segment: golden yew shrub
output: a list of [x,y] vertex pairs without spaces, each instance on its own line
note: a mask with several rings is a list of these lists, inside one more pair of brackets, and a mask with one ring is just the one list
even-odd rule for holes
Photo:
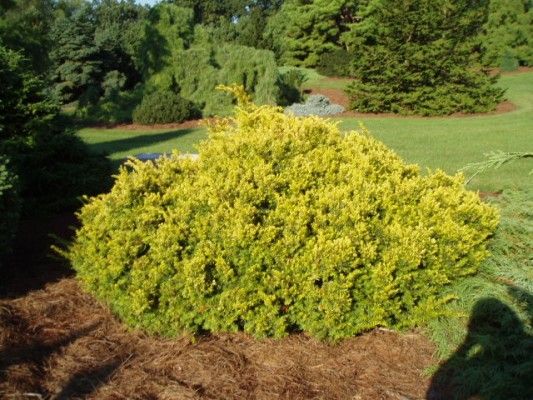
[[251,105],[242,97],[234,118],[224,120],[210,127],[210,138],[199,146],[200,159],[195,161],[175,155],[153,162],[131,161],[121,169],[111,192],[91,199],[79,213],[82,226],[67,254],[85,287],[112,308],[128,324],[151,332],[172,335],[186,332],[243,330],[253,335],[279,337],[297,329],[332,341],[379,326],[411,328],[439,312],[445,300],[438,292],[451,281],[475,272],[481,260],[487,255],[485,240],[494,232],[498,219],[496,211],[463,186],[463,176],[449,176],[440,171],[423,176],[417,166],[405,164],[395,153],[363,131],[342,134],[334,123],[316,117],[300,118],[285,115],[276,107]]

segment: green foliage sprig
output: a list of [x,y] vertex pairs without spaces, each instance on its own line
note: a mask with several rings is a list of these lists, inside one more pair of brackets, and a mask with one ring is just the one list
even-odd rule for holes
[[[485,154],[486,160],[479,162],[469,164],[459,170],[460,171],[466,171],[470,170],[474,172],[472,176],[470,176],[466,182],[467,184],[476,176],[490,169],[498,169],[503,165],[518,159],[529,158],[533,158],[533,152],[510,152],[496,151]],[[533,174],[533,170],[529,174]]]

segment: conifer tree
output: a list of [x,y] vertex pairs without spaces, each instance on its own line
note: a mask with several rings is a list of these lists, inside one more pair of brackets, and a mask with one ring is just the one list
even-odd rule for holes
[[12,1],[0,1],[0,39],[7,48],[21,53],[31,64],[32,68],[36,74],[42,74],[46,72],[49,65],[48,51],[50,50],[50,40],[49,33],[53,19],[53,0],[14,0]]
[[340,45],[342,34],[348,31],[352,23],[360,1],[354,0],[288,0],[283,5],[278,13],[271,18],[265,33],[265,37],[274,43],[274,50],[283,63],[300,66],[315,66],[319,59],[320,54],[338,49]]
[[373,0],[362,14],[362,22],[354,25],[352,32],[355,56],[355,75],[359,78],[351,84],[347,91],[351,100],[351,108],[364,112],[390,112],[407,114],[440,115],[462,112],[484,112],[493,110],[503,97],[503,90],[494,87],[495,79],[479,66],[479,35],[488,13],[488,0]]
[[[100,50],[94,41],[96,23],[94,11],[89,4],[84,4],[71,15],[60,18],[56,21],[52,30],[52,38],[54,46],[50,54],[54,66],[53,77],[55,84],[55,92],[65,102],[77,99],[83,94],[88,95],[92,92],[98,92],[98,83],[102,77],[102,63],[100,55]],[[94,97],[98,98],[98,93],[94,93]]]

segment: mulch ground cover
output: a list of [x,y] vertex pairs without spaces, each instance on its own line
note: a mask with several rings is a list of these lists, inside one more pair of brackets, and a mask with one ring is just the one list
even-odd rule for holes
[[433,345],[419,333],[400,334],[379,329],[334,345],[319,342],[302,334],[292,335],[282,340],[256,340],[244,334],[207,335],[199,338],[155,338],[127,328],[112,315],[108,309],[82,290],[64,263],[60,259],[48,257],[50,244],[57,241],[49,233],[64,237],[75,222],[71,215],[61,215],[50,219],[23,223],[14,254],[8,262],[7,269],[15,272],[4,277],[0,303],[0,399],[353,399],[387,399],[404,400],[425,398],[430,382],[425,370],[436,363]]

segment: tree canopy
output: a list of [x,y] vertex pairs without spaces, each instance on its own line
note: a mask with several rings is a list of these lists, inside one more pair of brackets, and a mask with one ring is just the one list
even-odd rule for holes
[[317,0],[313,1],[299,0],[287,0],[276,15],[270,19],[265,35],[272,41],[274,48],[282,62],[292,65],[315,66],[321,53],[333,50],[341,46],[341,36],[348,31],[356,19],[356,13],[361,2],[357,0]]
[[502,67],[505,69],[513,69],[519,65],[533,65],[533,10],[532,3],[528,0],[490,0],[490,10],[487,21],[484,27],[484,33],[482,37],[482,46],[486,52],[482,60],[488,65]]

